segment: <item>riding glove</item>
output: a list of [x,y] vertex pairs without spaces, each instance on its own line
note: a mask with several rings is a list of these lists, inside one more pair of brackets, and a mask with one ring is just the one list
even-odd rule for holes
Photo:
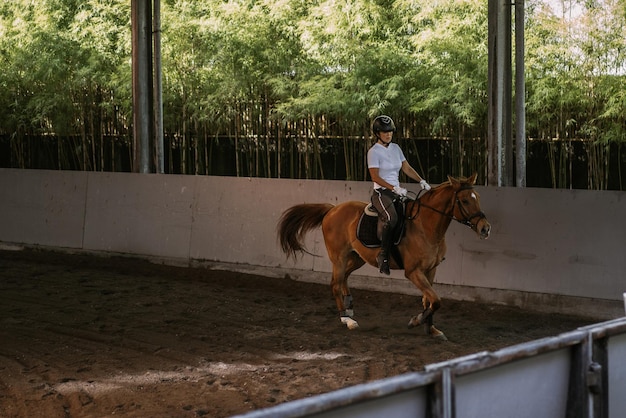
[[396,194],[403,197],[407,195],[407,189],[403,188],[399,186],[394,186],[393,191]]
[[420,182],[421,188],[427,191],[431,190],[431,186],[423,179]]

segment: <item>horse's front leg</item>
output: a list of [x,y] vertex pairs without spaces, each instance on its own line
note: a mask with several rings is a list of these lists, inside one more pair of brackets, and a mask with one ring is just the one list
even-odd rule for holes
[[434,269],[430,271],[428,277],[420,270],[415,269],[412,273],[407,275],[407,278],[413,282],[418,289],[422,292],[422,299],[423,311],[419,314],[411,318],[407,327],[412,328],[423,324],[426,334],[442,340],[447,340],[443,332],[439,330],[433,325],[434,319],[434,314],[439,308],[441,304],[441,300],[433,288],[431,283],[434,276]]

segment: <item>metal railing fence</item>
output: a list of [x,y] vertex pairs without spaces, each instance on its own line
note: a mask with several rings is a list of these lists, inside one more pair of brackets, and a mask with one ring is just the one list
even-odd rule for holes
[[278,418],[309,417],[324,418],[355,417],[366,418],[370,417],[479,418],[525,417],[544,418],[622,418],[626,408],[626,317],[580,328],[570,332],[505,348],[494,352],[486,351],[440,363],[428,365],[423,372],[409,373],[275,406],[238,416],[242,418]]

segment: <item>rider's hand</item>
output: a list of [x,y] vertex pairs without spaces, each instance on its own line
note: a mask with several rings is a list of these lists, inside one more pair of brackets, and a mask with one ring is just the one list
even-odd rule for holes
[[407,189],[403,188],[399,186],[394,186],[393,191],[396,194],[400,196],[405,197],[407,194]]
[[421,187],[426,191],[432,190],[431,189],[431,187],[423,178],[420,182]]

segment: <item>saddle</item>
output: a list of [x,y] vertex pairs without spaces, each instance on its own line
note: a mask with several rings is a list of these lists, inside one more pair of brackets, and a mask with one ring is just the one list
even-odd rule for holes
[[[370,202],[365,208],[359,219],[357,227],[357,237],[364,246],[370,248],[376,248],[381,246],[381,242],[377,235],[378,217],[378,213],[372,204]],[[390,249],[393,254],[395,251],[395,246],[399,244],[404,235],[405,217],[405,204],[399,200],[394,201],[394,203],[398,217],[398,222],[392,234],[393,238],[393,247]]]

